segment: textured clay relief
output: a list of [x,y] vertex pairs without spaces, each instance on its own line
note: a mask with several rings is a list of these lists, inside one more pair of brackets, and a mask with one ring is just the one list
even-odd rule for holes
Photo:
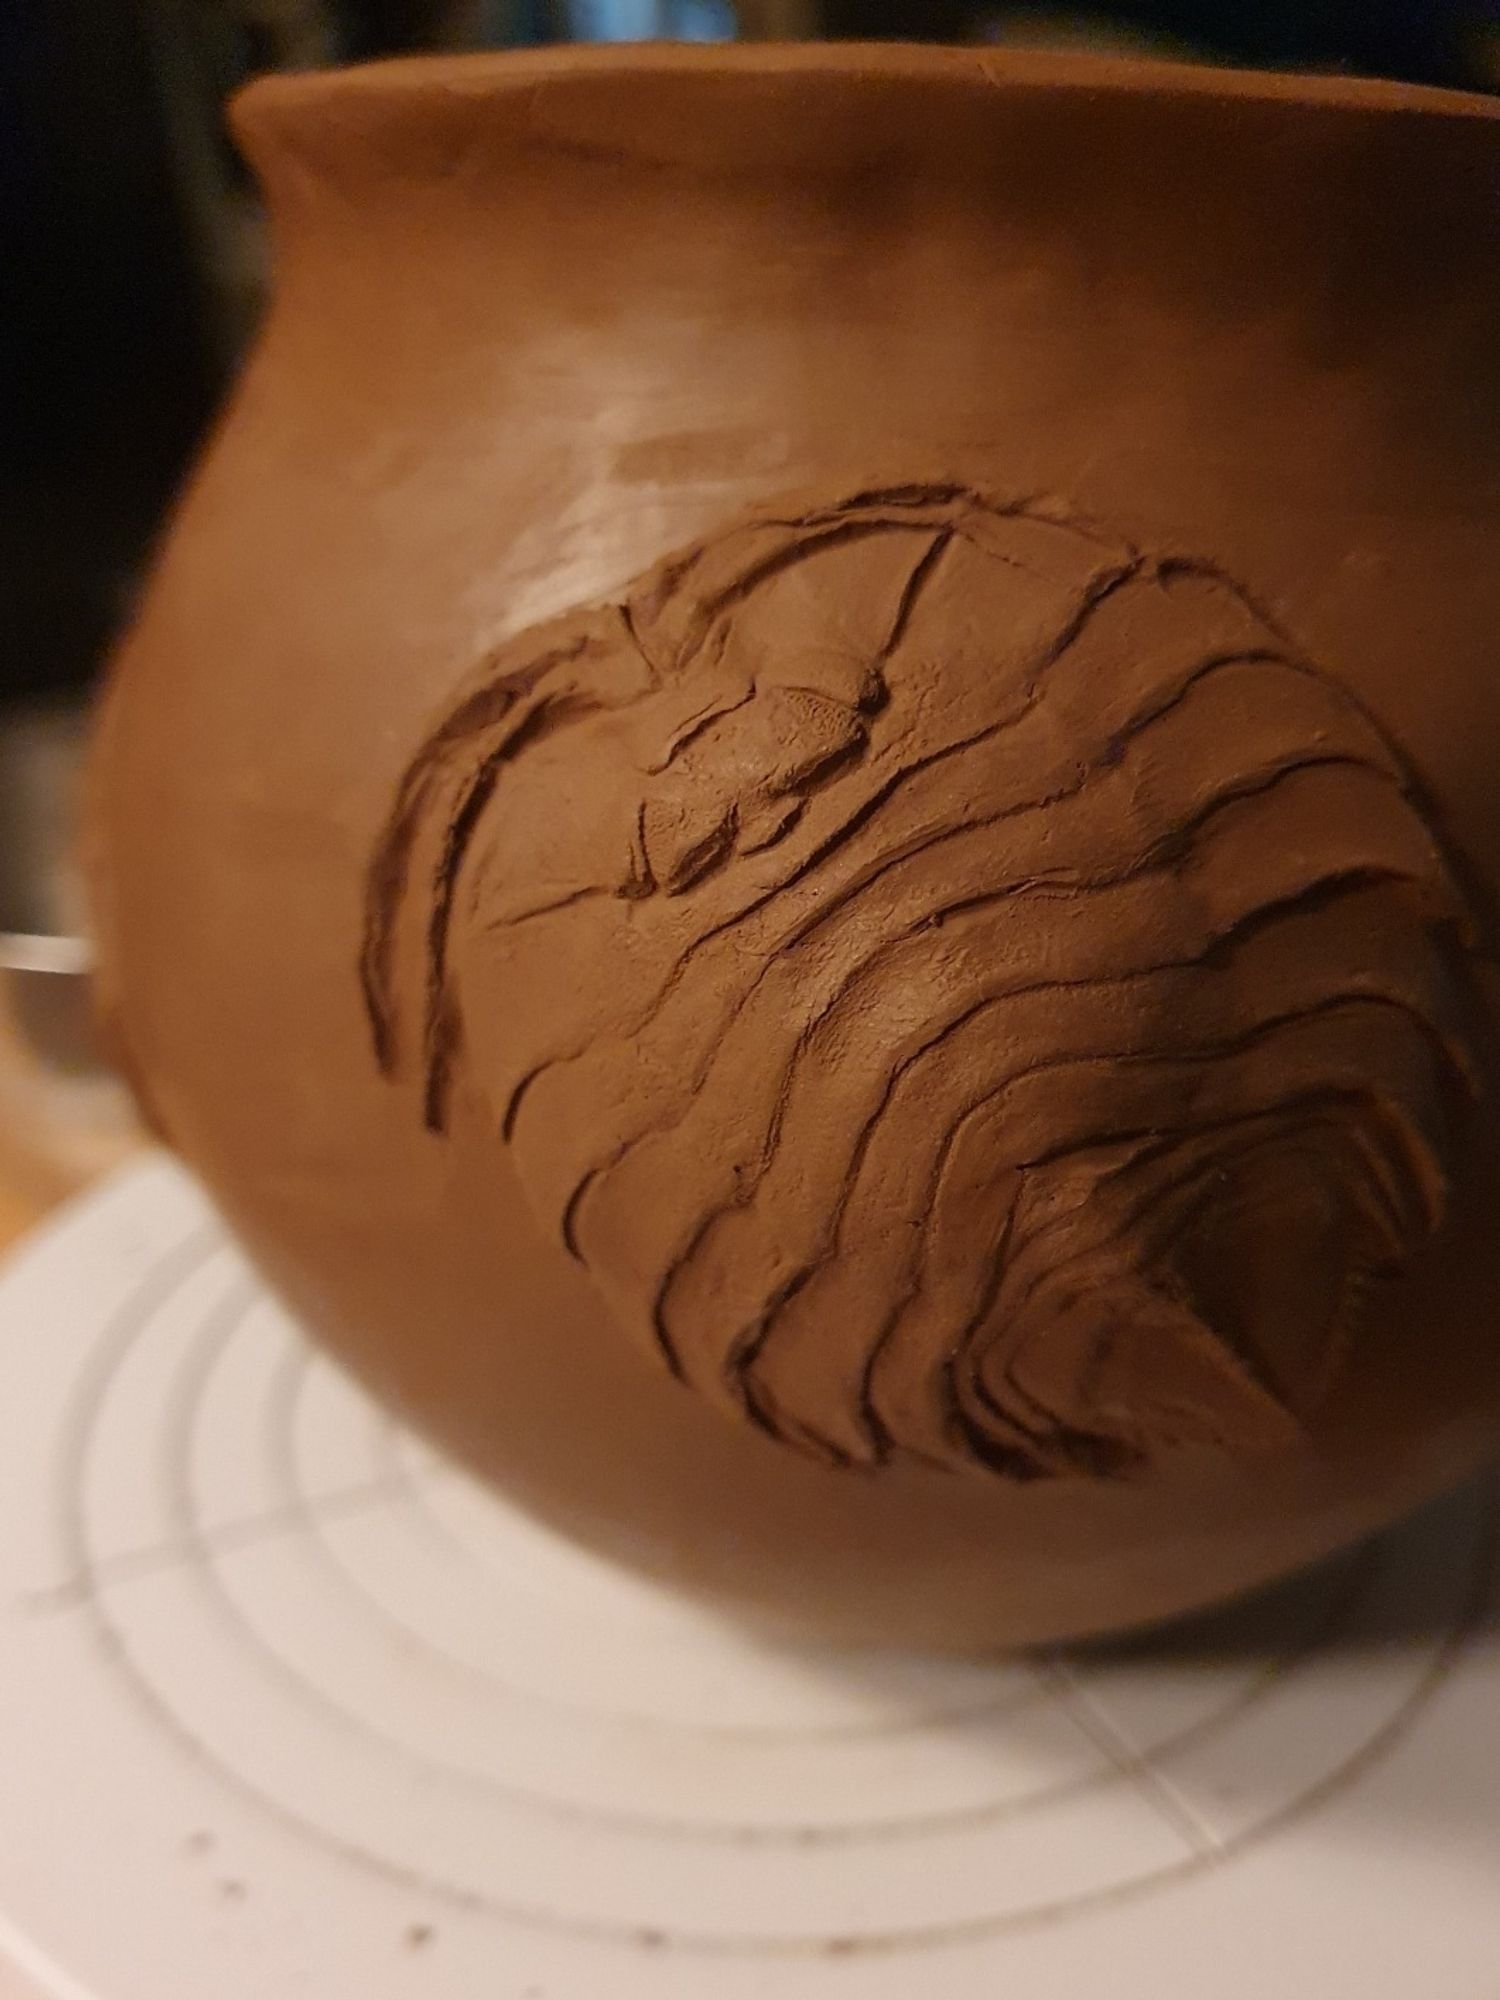
[[1295,1438],[1335,1380],[1372,1294],[1440,1225],[1459,1125],[1480,1084],[1470,1010],[1468,914],[1400,755],[1365,710],[1212,563],[1147,553],[1057,509],[934,484],[789,504],[743,519],[656,567],[619,597],[525,632],[483,663],[411,762],[369,876],[364,986],[380,1064],[415,1086],[432,1129],[479,1110],[509,1150],[540,1225],[587,1269],[627,1333],[695,1391],[795,1447],[849,1467],[908,1457],[1017,1477],[1125,1475],[1180,1444],[1260,1452]]

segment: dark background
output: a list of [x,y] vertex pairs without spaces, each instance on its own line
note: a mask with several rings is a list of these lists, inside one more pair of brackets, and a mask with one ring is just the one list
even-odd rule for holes
[[161,517],[255,314],[262,273],[254,197],[222,137],[219,112],[230,89],[253,73],[416,49],[599,39],[817,36],[1099,45],[1266,67],[1344,71],[1500,91],[1500,0],[1127,0],[1081,8],[895,0],[0,0],[0,703],[86,686],[129,602]]

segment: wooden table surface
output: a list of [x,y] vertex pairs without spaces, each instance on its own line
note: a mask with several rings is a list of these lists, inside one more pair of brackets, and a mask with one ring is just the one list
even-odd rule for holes
[[26,1041],[6,1007],[4,982],[0,979],[0,1256],[58,1205],[122,1163],[143,1145],[121,1086],[100,1071],[65,1074],[49,1070]]
[[39,1220],[46,1211],[47,1205],[20,1191],[0,1184],[0,1253],[7,1249]]

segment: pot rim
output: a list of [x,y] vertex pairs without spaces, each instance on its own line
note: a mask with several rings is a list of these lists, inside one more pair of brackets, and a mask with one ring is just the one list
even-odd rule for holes
[[464,102],[495,101],[570,79],[611,78],[632,82],[681,78],[753,81],[801,76],[858,83],[904,80],[1023,93],[1034,91],[1166,98],[1210,97],[1305,108],[1500,121],[1500,97],[1381,78],[1265,70],[1064,50],[857,41],[809,42],[558,44],[539,49],[405,56],[337,68],[272,74],[255,79],[235,94],[233,120],[242,132],[255,132],[266,122],[389,104],[408,110],[425,95],[434,110],[451,113]]

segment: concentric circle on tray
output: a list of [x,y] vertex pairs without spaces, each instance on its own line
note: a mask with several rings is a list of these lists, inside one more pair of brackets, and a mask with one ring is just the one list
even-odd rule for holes
[[[89,1502],[93,1468],[142,1445],[157,1470],[178,1559],[168,1572],[179,1600],[170,1625],[135,1592],[104,1592],[98,1604],[120,1666],[228,1777],[340,1852],[509,1916],[594,1934],[653,1932],[709,1950],[788,1952],[856,1936],[891,1945],[1047,1916],[1214,1860],[1221,1844],[1171,1789],[1173,1756],[1281,1710],[1296,1718],[1309,1655],[1423,1558],[1395,1537],[1375,1556],[1286,1596],[1279,1653],[1208,1674],[1204,1700],[1153,1741],[1116,1726],[1089,1660],[951,1664],[777,1655],[556,1540],[454,1471],[392,1450],[383,1418],[301,1343],[222,1247],[206,1246],[165,1287],[154,1274],[79,1401],[73,1511],[83,1571],[107,1564]],[[1472,1549],[1450,1566],[1431,1643],[1388,1663],[1378,1694],[1353,1709],[1267,1820],[1332,1781],[1423,1694],[1472,1593]],[[253,1442],[250,1476],[268,1533],[236,1534],[216,1445],[228,1421]],[[215,1717],[230,1684],[239,1708],[265,1711],[253,1761],[238,1726],[226,1738]],[[341,1782],[308,1784],[298,1740],[312,1730]],[[385,1825],[373,1802],[398,1784],[421,1808]],[[733,1870],[732,1923],[704,1924]],[[612,1863],[622,1842],[635,1849],[626,1877]],[[191,1621],[195,1643],[178,1644],[177,1619]]]
[[35,1402],[53,1487],[47,1529],[61,1581],[29,1597],[34,1611],[88,1628],[112,1688],[165,1757],[185,1758],[215,1793],[327,1867],[355,1872],[394,1897],[496,1926],[507,1939],[764,1964],[769,1978],[942,1947],[993,1956],[1022,1934],[1157,1897],[1165,1907],[1194,1881],[1358,1786],[1413,1730],[1458,1669],[1489,1578],[1488,1503],[1475,1494],[1260,1600],[1163,1641],[1018,1660],[952,1662],[774,1648],[558,1539],[408,1437],[297,1334],[194,1202],[122,1279],[110,1308],[67,1328],[76,1349]]

